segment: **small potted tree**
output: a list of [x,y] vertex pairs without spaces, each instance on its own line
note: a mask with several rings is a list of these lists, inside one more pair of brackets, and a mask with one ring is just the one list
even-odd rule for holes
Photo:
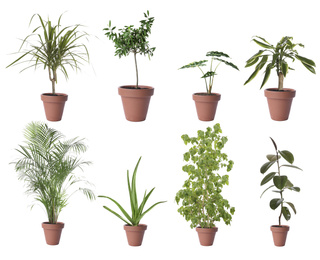
[[[91,189],[84,187],[78,187],[81,182],[88,183],[84,178],[75,174],[73,171],[91,162],[83,161],[76,155],[86,151],[87,147],[82,140],[75,138],[63,141],[64,136],[56,130],[48,127],[45,123],[33,122],[27,125],[24,135],[26,140],[25,145],[20,145],[17,151],[23,156],[12,164],[15,164],[15,169],[19,174],[19,179],[26,183],[27,194],[33,195],[36,201],[43,205],[47,214],[48,222],[43,222],[42,226],[44,230],[46,241],[48,245],[55,245],[59,244],[61,233],[65,223],[58,222],[58,218],[61,210],[67,206],[70,196],[77,191],[81,191],[87,198],[91,200],[95,199],[95,195]],[[67,192],[72,190],[71,195]]]
[[[204,121],[210,121],[214,120],[218,102],[222,96],[218,93],[212,93],[213,82],[215,75],[217,75],[216,71],[220,64],[223,63],[239,71],[238,67],[229,61],[225,60],[230,58],[229,55],[222,52],[214,51],[209,51],[206,55],[207,57],[211,57],[210,68],[205,74],[201,67],[206,66],[207,60],[202,60],[195,62],[193,62],[181,67],[180,69],[191,68],[195,68],[195,67],[199,68],[203,75],[202,77],[205,81],[206,88],[206,92],[194,93],[193,95],[193,99],[195,102],[197,113],[199,120]],[[216,65],[214,70],[212,69],[213,61],[214,60],[218,61],[217,65]]]
[[191,221],[191,228],[196,227],[201,246],[212,246],[215,235],[218,229],[215,224],[218,221],[222,220],[229,226],[236,208],[230,206],[229,202],[221,196],[222,187],[229,184],[229,176],[225,174],[223,176],[219,173],[222,168],[226,168],[227,172],[231,170],[234,164],[232,160],[228,160],[227,154],[221,152],[228,139],[220,134],[222,131],[219,124],[215,124],[213,128],[208,127],[206,131],[198,130],[198,137],[189,137],[187,134],[181,136],[186,145],[191,144],[191,148],[184,155],[184,161],[189,162],[181,168],[184,172],[188,173],[188,178],[184,183],[183,188],[177,192],[175,199],[178,205],[181,200],[181,206],[177,211],[184,216],[187,221]]
[[149,59],[153,54],[155,47],[150,47],[147,38],[149,37],[154,20],[154,18],[149,16],[149,10],[144,15],[146,19],[140,21],[140,27],[136,28],[132,25],[126,26],[122,29],[118,29],[118,33],[114,31],[117,29],[111,25],[111,21],[109,21],[109,27],[104,29],[108,38],[114,42],[115,52],[115,56],[119,56],[120,59],[123,56],[127,56],[132,52],[134,57],[136,76],[136,85],[128,85],[119,87],[118,92],[122,99],[123,106],[125,115],[127,120],[135,122],[145,121],[148,110],[150,99],[154,92],[154,87],[139,85],[138,69],[137,62],[137,54],[144,55],[144,56],[148,55]]
[[[289,230],[289,226],[281,224],[281,218],[284,217],[287,221],[291,219],[291,214],[289,208],[296,214],[296,209],[293,203],[284,200],[283,194],[285,190],[289,190],[297,192],[300,192],[300,188],[293,185],[286,175],[281,175],[280,171],[282,167],[288,167],[297,169],[301,170],[299,167],[292,165],[294,161],[294,157],[292,153],[286,150],[278,150],[277,146],[274,140],[271,138],[273,144],[275,149],[275,154],[271,154],[267,155],[268,162],[264,163],[259,171],[264,174],[268,171],[270,167],[276,164],[277,168],[276,171],[271,172],[266,175],[262,180],[260,185],[262,186],[271,181],[274,183],[266,189],[261,195],[261,197],[268,190],[272,188],[276,190],[272,190],[279,195],[279,198],[275,198],[270,201],[270,208],[274,210],[280,206],[280,214],[278,220],[278,225],[272,225],[271,229],[275,246],[284,246],[286,241],[287,233]],[[290,164],[286,164],[280,165],[279,161],[282,157],[284,160]]]
[[251,81],[258,73],[261,70],[265,67],[264,77],[260,89],[266,84],[270,76],[272,69],[275,69],[278,77],[278,88],[270,88],[265,90],[265,95],[267,98],[270,115],[273,120],[280,121],[286,121],[289,117],[292,101],[295,96],[296,91],[293,89],[283,87],[283,82],[289,71],[294,69],[289,67],[288,60],[294,62],[296,58],[303,64],[306,69],[315,74],[315,62],[299,55],[296,46],[304,47],[302,43],[295,44],[292,42],[293,38],[286,36],[281,39],[275,46],[271,44],[263,38],[255,35],[253,41],[264,49],[260,50],[248,60],[247,59],[245,68],[255,65],[255,70],[244,84],[245,85]]
[[106,206],[102,206],[107,210],[113,214],[126,223],[124,226],[124,229],[126,232],[128,243],[131,246],[141,246],[143,239],[144,233],[148,226],[144,224],[139,224],[144,215],[157,205],[167,201],[161,201],[154,204],[146,210],[144,211],[145,204],[154,190],[154,188],[149,192],[145,191],[144,196],[139,206],[138,202],[136,186],[136,176],[141,157],[140,157],[137,163],[132,176],[131,183],[129,179],[129,171],[127,171],[127,182],[129,194],[131,209],[131,217],[118,202],[111,198],[103,195],[99,195],[98,197],[110,199],[114,203],[115,203],[122,213],[123,213],[124,217],[112,210]]
[[[57,73],[59,69],[64,75],[67,80],[68,78],[67,66],[69,66],[76,71],[80,69],[83,61],[89,62],[89,56],[88,51],[85,45],[79,42],[83,37],[87,36],[87,34],[78,30],[80,26],[79,24],[72,26],[62,27],[60,22],[62,15],[59,17],[57,25],[53,25],[49,18],[46,22],[39,14],[36,14],[31,17],[30,23],[32,22],[34,17],[38,16],[40,25],[35,28],[22,42],[19,52],[23,54],[20,57],[6,67],[27,62],[27,66],[21,71],[23,71],[29,68],[37,68],[42,67],[48,71],[49,79],[51,83],[52,89],[51,93],[43,93],[40,98],[43,102],[47,120],[52,121],[61,121],[65,103],[68,98],[68,94],[58,93],[56,91],[56,85],[58,81]],[[21,49],[26,45],[27,49]]]

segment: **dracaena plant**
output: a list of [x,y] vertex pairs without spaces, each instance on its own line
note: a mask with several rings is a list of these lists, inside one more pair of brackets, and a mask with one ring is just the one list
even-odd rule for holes
[[176,193],[175,199],[178,205],[181,200],[181,205],[178,211],[187,221],[191,221],[190,227],[193,228],[198,226],[204,228],[211,228],[215,226],[215,222],[222,219],[226,224],[230,224],[233,215],[235,211],[235,207],[230,207],[228,200],[224,199],[221,194],[223,187],[229,184],[229,175],[220,173],[222,168],[226,168],[227,172],[232,169],[234,162],[228,159],[227,154],[221,152],[228,139],[224,136],[221,136],[222,131],[219,124],[215,124],[213,128],[208,127],[206,131],[198,130],[198,137],[189,137],[187,134],[181,136],[186,145],[191,144],[189,151],[184,154],[184,160],[188,163],[182,167],[182,170],[187,173],[189,177],[183,184],[183,188]]
[[254,36],[253,41],[261,47],[265,49],[260,50],[248,60],[246,62],[246,67],[250,67],[255,65],[254,72],[250,76],[244,84],[245,85],[255,78],[259,71],[265,68],[264,77],[260,89],[265,85],[269,78],[271,73],[271,69],[275,69],[278,77],[278,90],[283,90],[283,82],[289,71],[290,70],[295,70],[289,66],[288,61],[292,61],[293,62],[297,59],[303,64],[306,69],[315,74],[315,70],[316,64],[311,60],[302,56],[298,55],[298,51],[296,49],[297,46],[304,47],[304,45],[300,43],[296,44],[292,42],[293,37],[284,36],[275,46],[271,44],[263,38],[258,36]]
[[[289,206],[296,215],[296,209],[293,203],[285,201],[284,196],[284,192],[287,190],[298,192],[300,192],[300,188],[293,185],[286,175],[281,175],[281,170],[284,167],[288,167],[300,170],[302,170],[298,167],[293,165],[294,157],[292,153],[286,150],[278,150],[277,146],[274,140],[270,137],[275,149],[275,154],[268,154],[267,156],[268,162],[264,163],[259,171],[263,174],[267,172],[271,166],[276,165],[276,170],[269,173],[263,178],[260,185],[262,186],[266,184],[271,181],[274,183],[266,189],[261,195],[261,197],[268,190],[272,188],[276,190],[272,191],[279,194],[279,198],[275,198],[270,201],[270,208],[274,210],[280,206],[280,213],[278,221],[281,226],[281,218],[282,216],[288,221],[291,217],[290,209],[286,206]],[[280,159],[282,158],[290,164],[284,164],[280,165]]]
[[118,202],[110,197],[102,195],[100,195],[97,197],[106,198],[110,200],[115,204],[116,204],[124,216],[124,217],[112,210],[108,207],[107,206],[103,206],[105,209],[112,213],[123,221],[128,225],[133,226],[137,226],[140,222],[144,215],[147,213],[158,204],[166,202],[167,201],[161,201],[154,204],[146,210],[144,210],[145,205],[155,188],[154,188],[149,192],[145,191],[143,198],[140,204],[138,203],[136,185],[136,176],[141,157],[140,157],[135,167],[132,177],[131,181],[130,183],[129,175],[129,171],[127,171],[127,182],[129,194],[131,209],[131,217],[129,214]]
[[148,57],[153,56],[153,52],[155,51],[155,47],[150,47],[149,45],[148,38],[151,32],[151,28],[154,21],[154,17],[149,17],[149,11],[146,12],[148,13],[144,13],[145,20],[140,20],[140,27],[136,28],[135,29],[133,25],[127,26],[121,29],[118,29],[118,32],[115,32],[117,26],[112,26],[109,20],[109,27],[102,29],[106,31],[105,35],[114,42],[115,52],[115,56],[119,56],[120,59],[123,56],[127,56],[131,53],[133,53],[134,57],[136,73],[136,88],[139,88],[138,84],[139,82],[137,61],[136,54],[144,55],[144,56],[148,55]]
[[[45,123],[33,122],[27,125],[24,134],[26,140],[25,145],[19,145],[18,151],[21,156],[21,158],[14,162],[16,172],[19,172],[19,179],[25,182],[27,195],[33,195],[36,201],[42,204],[45,208],[48,218],[49,223],[55,224],[62,209],[67,206],[70,196],[77,191],[81,191],[88,199],[93,200],[95,196],[92,190],[86,187],[80,187],[79,183],[91,184],[82,177],[74,173],[77,168],[82,170],[82,166],[90,164],[90,162],[81,160],[77,155],[86,151],[87,147],[83,141],[77,138],[67,140],[63,140],[64,136],[59,131],[48,127]],[[70,195],[67,191],[72,191]]]
[[[230,58],[229,55],[222,52],[214,51],[208,51],[206,55],[207,57],[211,57],[210,67],[209,69],[206,73],[200,68],[207,65],[208,60],[202,60],[190,63],[178,69],[193,68],[197,67],[201,71],[203,75],[202,77],[205,81],[206,88],[206,92],[207,94],[211,94],[212,90],[213,82],[215,75],[217,75],[216,71],[220,64],[223,63],[239,71],[238,67],[229,61],[225,60],[229,58]],[[218,61],[214,69],[213,71],[213,60]]]
[[[83,62],[89,62],[89,54],[86,46],[80,42],[82,38],[87,36],[87,33],[77,30],[82,26],[78,24],[73,26],[62,27],[61,22],[62,15],[60,15],[57,25],[53,25],[50,20],[45,20],[38,14],[31,16],[30,25],[36,15],[39,19],[40,25],[35,28],[29,35],[24,38],[18,52],[23,54],[12,63],[7,66],[8,67],[19,64],[28,64],[22,71],[23,71],[29,68],[35,68],[42,67],[46,70],[47,69],[52,88],[52,94],[55,95],[56,93],[55,87],[58,81],[57,72],[59,70],[63,73],[66,79],[68,79],[68,74],[67,70],[68,66],[74,70],[78,71]],[[27,49],[23,49],[25,45]]]

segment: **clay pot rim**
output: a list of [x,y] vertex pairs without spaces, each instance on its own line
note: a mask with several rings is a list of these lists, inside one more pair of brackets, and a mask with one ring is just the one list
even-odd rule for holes
[[[133,90],[137,90],[150,89],[154,89],[154,87],[146,85],[139,85],[137,86],[141,88],[136,88],[136,85],[121,85],[123,86],[119,86],[118,89],[122,88],[120,89]],[[131,88],[125,88],[127,87],[133,87]]]
[[264,93],[267,98],[284,99],[290,99],[294,98],[296,94],[296,90],[288,88],[284,88],[283,90],[285,91],[278,91],[278,89],[276,88],[267,88],[269,89],[265,89]]
[[207,92],[195,92],[197,93],[193,93],[193,95],[204,96],[221,96],[221,94],[219,93],[212,93],[208,94]]
[[124,228],[125,230],[134,231],[134,229],[141,230],[145,230],[147,229],[147,225],[145,224],[139,224],[136,226],[134,226],[126,224],[125,223]]
[[203,228],[199,226],[197,228],[196,226],[196,231],[199,232],[199,231],[205,233],[216,232],[218,231],[218,227],[214,227],[208,228],[205,227]]
[[56,94],[55,95],[53,95],[51,94],[53,93],[43,93],[40,95],[49,96],[56,97],[54,96],[57,95],[55,96],[69,96],[67,94],[63,93],[54,93]]
[[289,231],[290,227],[291,226],[285,225],[273,225],[270,227],[271,231],[279,230],[280,232],[280,230],[283,231]]
[[64,227],[64,223],[62,222],[52,223],[46,222],[42,222],[42,227],[46,229],[63,229]]

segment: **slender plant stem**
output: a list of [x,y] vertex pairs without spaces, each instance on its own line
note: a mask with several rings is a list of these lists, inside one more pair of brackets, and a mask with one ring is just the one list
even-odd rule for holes
[[[280,172],[279,157],[278,151],[276,149],[277,163],[279,177],[280,175],[281,177]],[[283,202],[281,202],[281,208],[279,218],[279,227],[281,224],[282,210],[283,206]],[[280,193],[281,199],[283,199],[282,191],[283,192],[282,190]]]
[[[209,92],[207,83],[206,78],[204,78],[206,86],[206,90],[209,95],[211,93]],[[200,67],[201,66],[197,66],[201,71],[203,75],[205,75],[203,71]]]
[[283,90],[283,86],[284,76],[282,72],[279,72],[278,77],[278,90]]
[[136,55],[136,51],[134,51],[134,58],[135,62],[136,74],[136,88],[138,88],[138,71],[137,62]]

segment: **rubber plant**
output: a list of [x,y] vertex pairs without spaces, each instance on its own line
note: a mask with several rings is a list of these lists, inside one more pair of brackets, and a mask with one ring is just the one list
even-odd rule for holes
[[136,85],[130,85],[122,86],[118,88],[119,95],[121,95],[126,119],[130,121],[145,121],[151,96],[154,94],[154,87],[139,85],[139,81],[137,59],[137,54],[152,57],[156,47],[150,47],[148,39],[151,33],[151,29],[154,22],[154,17],[149,17],[149,10],[144,15],[145,19],[140,21],[140,25],[137,29],[132,25],[128,26],[124,26],[124,28],[116,30],[116,26],[112,26],[110,20],[108,27],[103,29],[108,39],[113,41],[115,49],[115,56],[121,57],[123,56],[127,56],[132,53],[134,58],[136,75]]
[[[287,221],[291,219],[291,215],[290,208],[296,215],[296,209],[293,203],[284,200],[284,192],[287,190],[298,192],[300,192],[300,188],[293,185],[286,175],[281,175],[281,171],[282,167],[288,167],[300,170],[302,170],[298,167],[293,165],[294,160],[294,156],[290,151],[286,150],[278,150],[277,146],[274,140],[270,138],[274,146],[275,150],[275,154],[268,154],[267,156],[268,162],[264,163],[260,169],[260,173],[264,174],[274,165],[276,165],[276,170],[269,173],[263,178],[260,185],[263,186],[271,181],[274,183],[266,189],[261,195],[261,197],[268,190],[272,188],[276,190],[272,191],[279,194],[279,198],[273,198],[270,202],[270,208],[274,210],[280,207],[280,214],[278,220],[278,225],[271,226],[271,230],[273,234],[274,244],[277,246],[284,246],[286,241],[287,233],[289,230],[289,226],[281,224],[281,218],[284,217]],[[280,165],[280,159],[283,158],[288,164],[284,164]]]
[[224,199],[221,193],[224,186],[229,184],[229,176],[226,174],[219,173],[224,167],[228,173],[233,167],[234,162],[228,159],[228,155],[221,151],[224,147],[228,140],[227,137],[219,135],[222,133],[220,124],[215,124],[213,128],[208,127],[206,131],[198,130],[198,137],[190,137],[185,134],[181,136],[186,145],[191,144],[189,151],[184,153],[183,157],[187,164],[182,167],[182,170],[187,173],[189,177],[183,184],[183,188],[176,193],[175,199],[178,205],[181,201],[181,205],[178,211],[187,221],[191,221],[190,227],[195,228],[198,233],[201,245],[206,246],[212,245],[214,240],[215,234],[218,229],[215,223],[222,219],[228,226],[231,222],[232,218],[236,208],[230,206],[228,200]]
[[87,147],[82,139],[74,138],[66,140],[61,132],[47,126],[47,124],[39,122],[31,122],[25,129],[24,136],[26,140],[24,145],[19,145],[18,151],[21,156],[21,158],[14,162],[15,170],[19,175],[19,179],[25,182],[27,194],[34,196],[36,202],[42,204],[44,207],[48,218],[48,222],[43,222],[42,226],[44,230],[47,244],[51,245],[55,245],[59,244],[60,236],[64,223],[58,221],[59,214],[66,207],[71,196],[78,191],[82,192],[87,198],[91,200],[95,199],[94,192],[87,187],[80,187],[82,182],[86,186],[90,183],[74,172],[77,168],[83,170],[82,166],[90,164],[90,162],[82,160],[78,155],[86,151]]
[[140,157],[136,165],[130,183],[129,172],[127,170],[127,182],[129,194],[130,203],[131,207],[131,215],[115,200],[108,196],[100,195],[97,197],[106,198],[112,201],[120,210],[124,216],[124,217],[114,211],[106,206],[102,206],[107,210],[113,214],[126,223],[124,226],[126,233],[129,246],[140,246],[142,243],[144,232],[147,228],[147,225],[143,224],[139,224],[144,215],[157,205],[167,201],[161,201],[154,204],[146,210],[144,210],[145,205],[155,188],[151,189],[148,193],[145,191],[143,198],[139,206],[138,202],[136,184],[136,176],[141,157]]
[[62,15],[61,14],[56,25],[52,24],[50,19],[45,20],[38,14],[34,14],[30,20],[30,25],[36,16],[39,20],[39,25],[33,29],[32,33],[27,36],[23,39],[18,53],[22,53],[22,55],[6,67],[8,67],[19,64],[28,64],[22,71],[31,68],[42,68],[48,72],[49,79],[51,83],[51,93],[44,93],[40,96],[43,101],[47,120],[52,121],[60,121],[62,117],[64,106],[68,98],[68,94],[58,93],[56,91],[56,85],[58,82],[58,70],[68,79],[69,75],[67,71],[68,67],[76,71],[80,70],[80,66],[85,62],[89,62],[89,54],[86,45],[80,41],[89,34],[78,29],[82,26],[78,24],[71,26],[62,27],[61,22]]
[[246,67],[256,66],[253,72],[244,84],[245,85],[255,78],[258,73],[265,67],[264,75],[260,90],[266,84],[271,74],[271,70],[276,70],[278,78],[278,88],[270,88],[265,90],[265,95],[268,99],[269,110],[272,119],[278,121],[283,121],[288,119],[290,111],[292,100],[296,92],[294,89],[284,88],[283,86],[284,78],[286,77],[290,70],[294,70],[289,63],[296,60],[300,61],[305,68],[314,74],[316,73],[315,69],[316,65],[314,61],[299,55],[296,47],[304,47],[304,45],[300,43],[293,43],[293,37],[284,36],[275,46],[271,44],[266,40],[259,36],[254,36],[253,41],[261,47],[263,48],[246,61]]
[[[218,102],[222,96],[218,93],[212,93],[212,89],[214,77],[217,75],[216,71],[220,64],[222,63],[231,67],[239,71],[238,67],[228,60],[230,58],[228,54],[222,52],[214,51],[209,51],[206,55],[207,57],[211,57],[210,66],[209,71],[205,72],[200,68],[207,65],[208,60],[203,60],[192,62],[182,67],[179,69],[192,68],[198,67],[202,74],[202,78],[204,79],[206,88],[206,92],[196,93],[193,94],[193,98],[195,101],[198,116],[199,120],[204,121],[210,121],[214,120],[215,115]],[[213,61],[217,61],[217,63],[213,71]]]

